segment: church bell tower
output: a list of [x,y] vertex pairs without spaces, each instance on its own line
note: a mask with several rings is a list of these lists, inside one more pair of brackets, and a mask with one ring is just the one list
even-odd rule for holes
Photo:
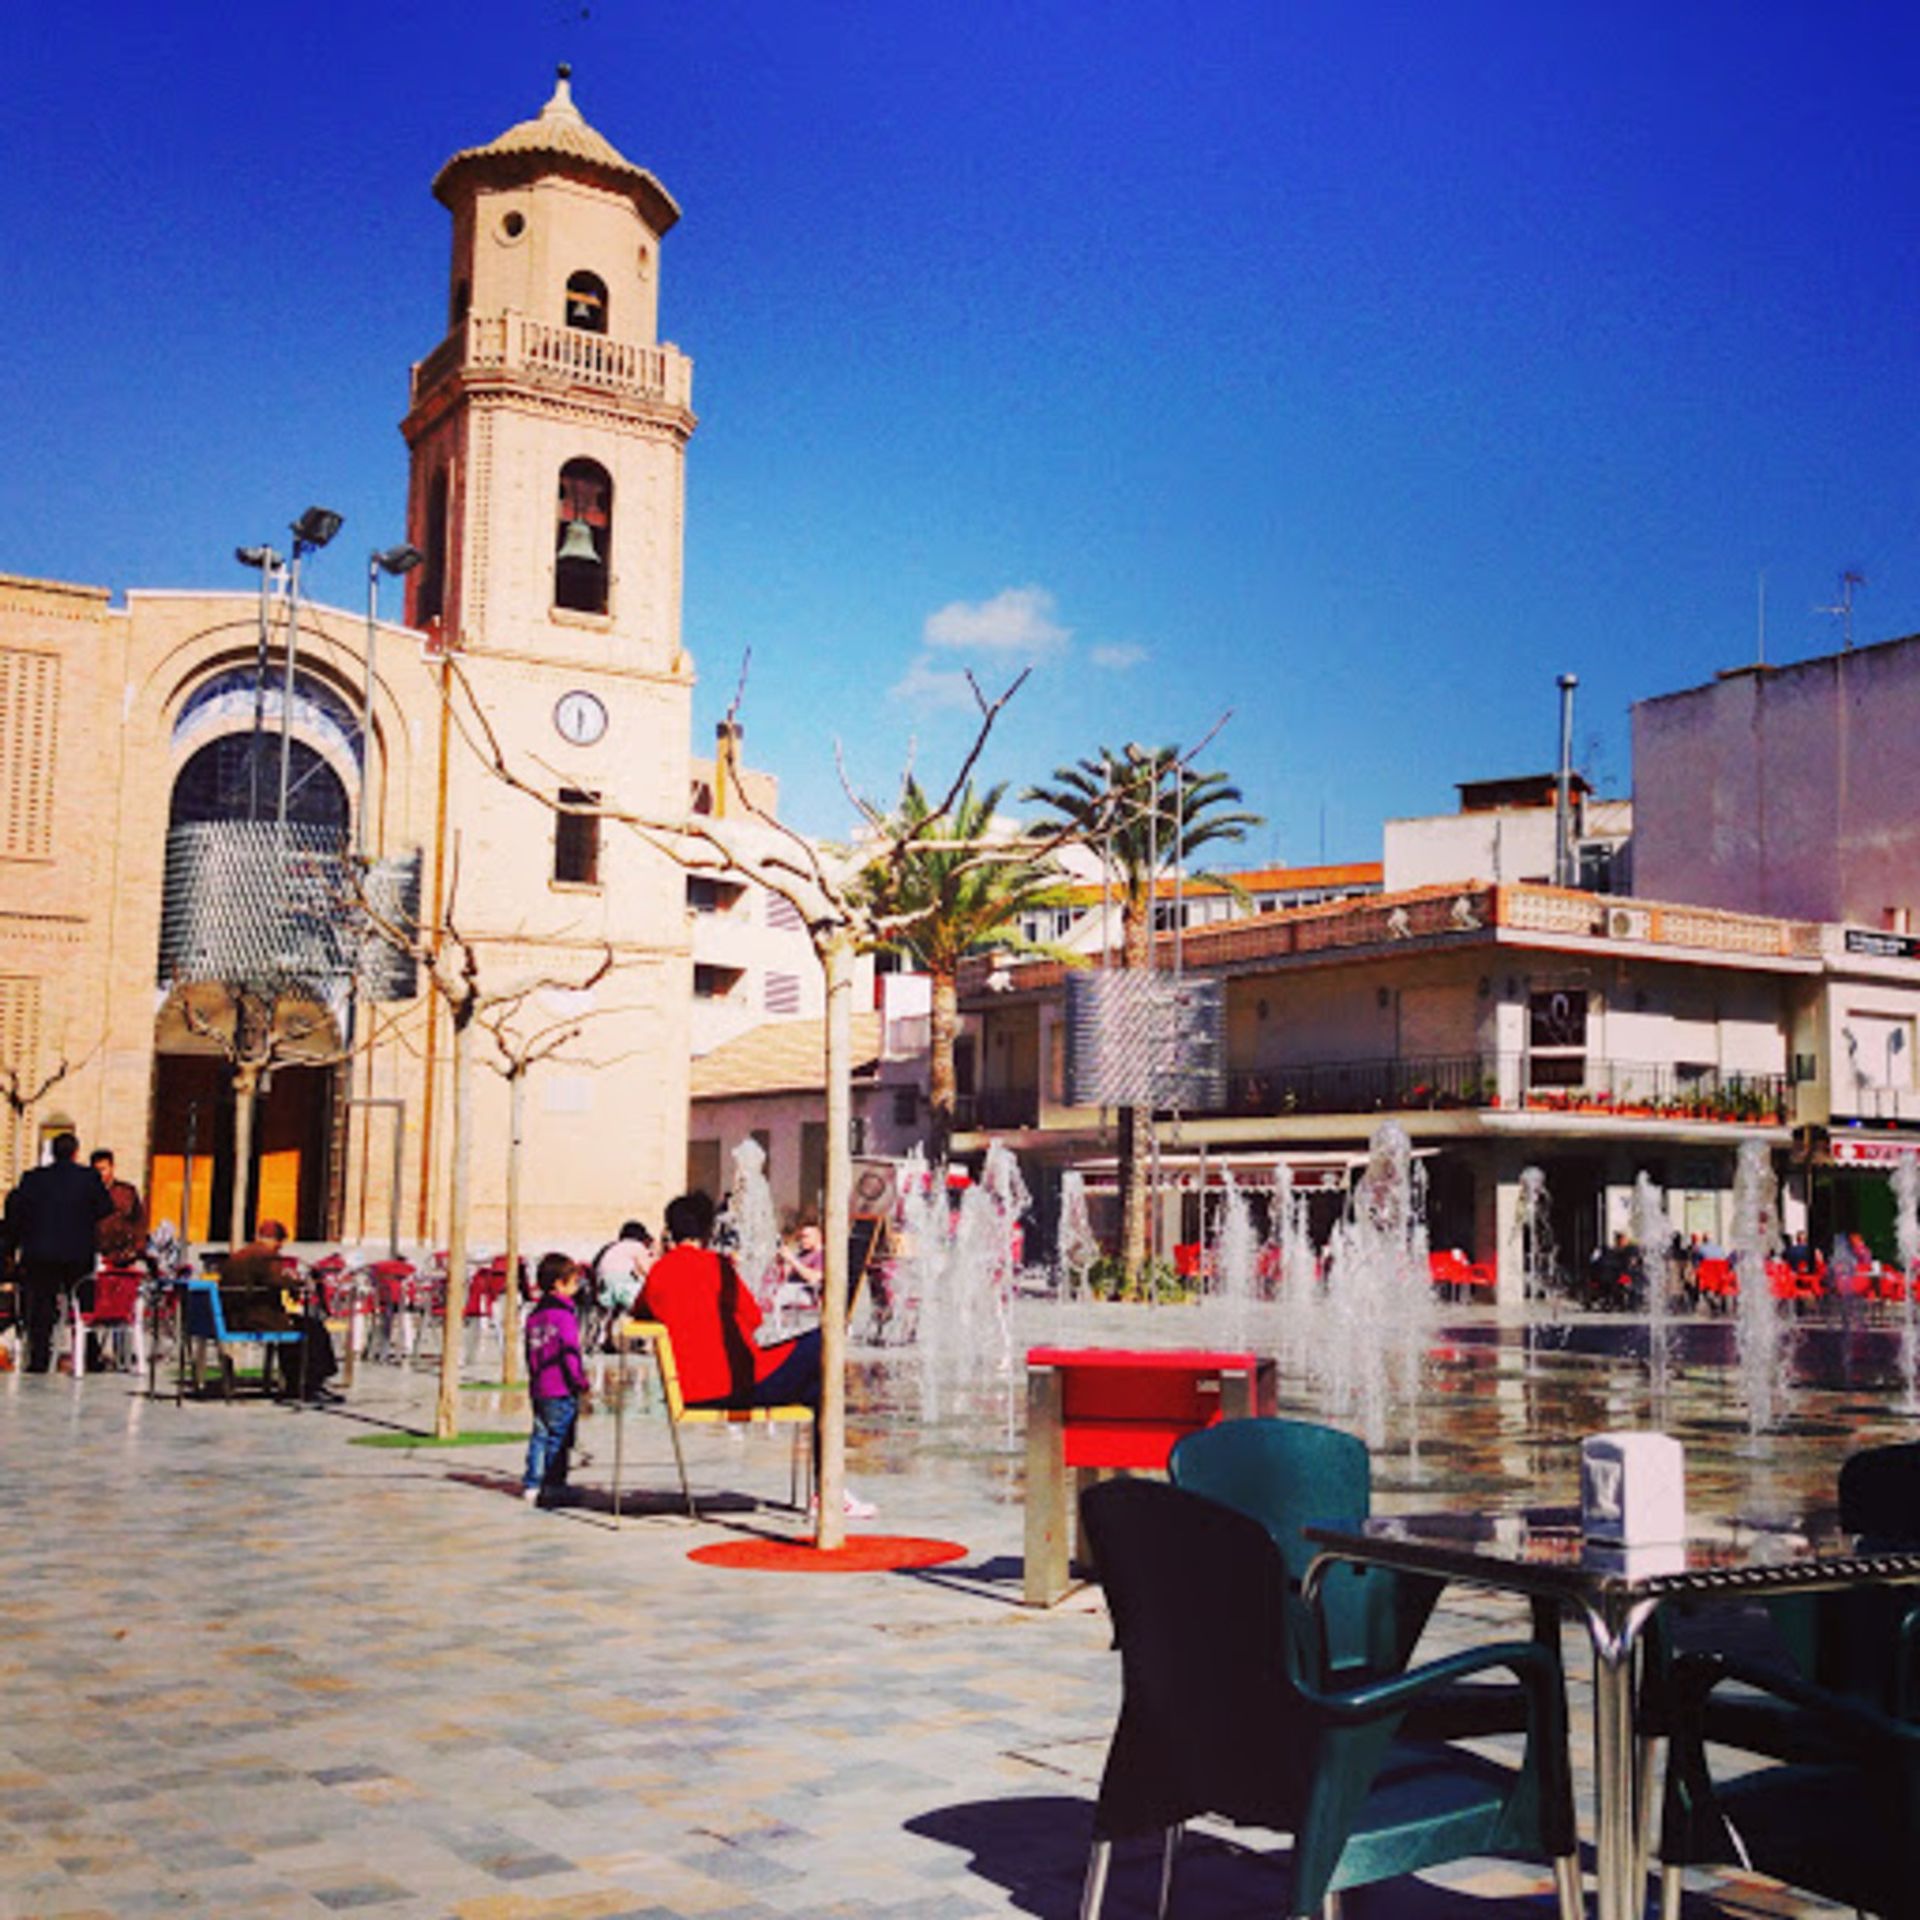
[[[680,645],[685,452],[693,427],[690,360],[658,336],[661,248],[680,211],[660,183],[585,122],[565,67],[540,114],[446,161],[433,189],[453,217],[447,336],[415,367],[403,432],[411,453],[408,532],[424,563],[408,577],[408,624],[425,632],[444,706],[412,716],[423,746],[438,732],[438,778],[427,893],[433,925],[455,930],[478,957],[488,993],[531,981],[550,999],[579,981],[580,1040],[541,1070],[525,1173],[529,1234],[577,1234],[612,1204],[657,1208],[684,1181],[691,970],[684,875],[609,813],[676,821],[687,812],[692,668]],[[446,1021],[429,1014],[420,1190],[444,1192]],[[494,748],[515,776],[504,782],[487,760]],[[468,700],[492,737],[479,747]]]
[[662,238],[680,218],[676,204],[652,174],[628,161],[579,114],[565,66],[541,114],[447,161],[433,187],[453,216],[448,337],[414,370],[410,408],[402,427],[412,454],[409,524],[425,563],[409,580],[408,620],[461,648],[672,672],[679,653],[684,448],[693,429],[690,361],[657,333]]

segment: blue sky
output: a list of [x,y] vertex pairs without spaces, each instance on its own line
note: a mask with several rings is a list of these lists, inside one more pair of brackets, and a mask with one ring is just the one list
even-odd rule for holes
[[817,831],[844,828],[833,741],[864,788],[884,796],[908,759],[937,779],[970,733],[954,675],[971,666],[989,688],[1034,663],[985,769],[1018,785],[1106,742],[1190,740],[1234,709],[1213,753],[1269,821],[1250,856],[1375,858],[1382,817],[1450,808],[1454,781],[1547,767],[1556,749],[1555,674],[1579,674],[1581,755],[1606,786],[1628,780],[1628,704],[1754,658],[1763,572],[1770,658],[1828,651],[1839,572],[1859,569],[1858,641],[1920,631],[1920,23],[1903,5],[1774,5],[978,4],[558,3],[19,5],[0,10],[7,376],[0,384],[0,568],[124,587],[240,585],[230,553],[320,499],[349,519],[310,577],[320,597],[356,605],[365,550],[401,536],[405,373],[440,337],[449,231],[428,184],[445,156],[537,111],[564,57],[586,116],[682,203],[663,261],[663,330],[696,360],[685,635],[702,668],[695,739],[708,741],[749,647],[748,752],[784,778],[789,813]]

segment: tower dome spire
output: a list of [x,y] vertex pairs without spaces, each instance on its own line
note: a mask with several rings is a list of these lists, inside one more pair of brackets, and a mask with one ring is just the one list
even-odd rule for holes
[[515,124],[489,143],[457,152],[443,165],[433,184],[433,192],[446,205],[452,208],[464,187],[483,182],[495,186],[520,184],[544,174],[572,175],[617,191],[632,199],[657,236],[666,232],[679,218],[679,208],[653,174],[631,162],[585,120],[571,93],[571,65],[562,62],[557,70],[554,91],[536,117]]

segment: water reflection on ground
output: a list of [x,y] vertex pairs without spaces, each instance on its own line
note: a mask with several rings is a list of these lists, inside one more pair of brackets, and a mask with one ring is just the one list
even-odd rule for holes
[[[1655,1395],[1645,1318],[1543,1311],[1504,1319],[1488,1308],[1449,1310],[1428,1352],[1417,1397],[1389,1407],[1387,1444],[1375,1452],[1375,1495],[1381,1507],[1496,1505],[1574,1497],[1581,1437],[1600,1430],[1652,1426],[1676,1435],[1686,1446],[1690,1511],[1787,1525],[1831,1515],[1838,1464],[1860,1446],[1920,1437],[1920,1421],[1901,1412],[1900,1328],[1867,1320],[1795,1323],[1792,1336],[1791,1391],[1768,1432],[1752,1435],[1739,1387],[1735,1328],[1727,1318],[1701,1316],[1670,1321],[1665,1390]],[[986,1360],[930,1388],[911,1349],[855,1347],[849,1383],[850,1465],[855,1474],[965,1475],[1000,1501],[1018,1501],[1023,1480],[1024,1374],[1018,1357],[1032,1344],[1140,1347],[1243,1346],[1278,1358],[1281,1413],[1354,1425],[1326,1403],[1282,1309],[1243,1308],[1231,1329],[1206,1308],[1025,1301],[1017,1307],[1013,1363]]]

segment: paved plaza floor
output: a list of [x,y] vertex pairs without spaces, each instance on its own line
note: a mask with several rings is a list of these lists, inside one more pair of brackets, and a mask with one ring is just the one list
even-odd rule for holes
[[[883,1510],[874,1527],[961,1542],[959,1561],[915,1574],[768,1575],[693,1564],[692,1546],[753,1533],[794,1533],[784,1435],[702,1432],[688,1442],[703,1521],[681,1515],[666,1431],[645,1409],[625,1422],[626,1477],[641,1491],[620,1526],[609,1508],[613,1415],[587,1421],[580,1505],[534,1512],[517,1499],[521,1442],[437,1450],[352,1443],[427,1427],[433,1385],[426,1373],[366,1365],[340,1407],[147,1400],[129,1375],[0,1377],[0,1916],[305,1916],[363,1910],[395,1920],[597,1920],[673,1914],[724,1920],[953,1920],[1007,1913],[1071,1920],[1119,1678],[1096,1591],[1042,1615],[1021,1607],[1020,1402],[1012,1383],[924,1396],[911,1356],[865,1353],[850,1379],[852,1478]],[[1463,1311],[1437,1347],[1420,1407],[1417,1457],[1397,1440],[1377,1466],[1381,1508],[1573,1499],[1579,1435],[1647,1418],[1646,1368],[1626,1322],[1575,1322],[1527,1331]],[[1808,1336],[1804,1387],[1782,1432],[1751,1448],[1730,1389],[1724,1326],[1682,1329],[1664,1421],[1687,1442],[1692,1505],[1790,1518],[1831,1506],[1837,1464],[1856,1445],[1920,1431],[1898,1418],[1890,1331]],[[1544,1872],[1488,1863],[1355,1896],[1348,1912],[1436,1920],[1552,1913]],[[1284,1878],[1272,1862],[1203,1838],[1183,1873],[1178,1910],[1221,1917],[1281,1912]],[[1825,1911],[1754,1880],[1726,1874],[1691,1886],[1689,1916]],[[1525,1627],[1519,1605],[1463,1596],[1436,1620],[1434,1649]],[[1078,1338],[1184,1344],[1179,1313],[1136,1309],[1078,1323]],[[1152,1868],[1142,1858],[1116,1872],[1109,1913],[1151,1912]],[[483,1390],[465,1395],[473,1427],[523,1431],[525,1416]],[[1568,1638],[1577,1761],[1588,1761],[1585,1652]],[[1059,1330],[1036,1311],[1021,1339]]]

